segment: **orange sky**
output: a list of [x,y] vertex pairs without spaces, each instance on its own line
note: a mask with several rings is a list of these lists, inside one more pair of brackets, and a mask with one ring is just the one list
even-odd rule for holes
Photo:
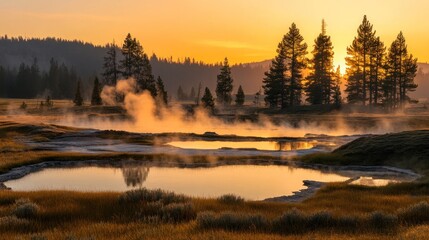
[[114,39],[120,44],[129,31],[141,41],[146,52],[163,57],[183,58],[187,56],[207,62],[220,62],[226,55],[232,63],[258,61],[272,58],[275,54],[276,47],[292,22],[296,23],[309,46],[311,51],[314,39],[319,34],[322,17],[327,21],[327,32],[331,35],[335,53],[335,64],[343,65],[347,47],[351,42],[365,13],[386,45],[390,45],[401,29],[404,33],[410,50],[421,62],[429,61],[429,24],[427,18],[429,11],[429,1],[421,0],[323,0],[189,0],[129,0],[125,1],[111,0],[15,0],[11,1],[1,0],[0,5],[0,34],[7,34],[11,36],[38,37],[54,36],[69,39],[78,39],[104,45]]

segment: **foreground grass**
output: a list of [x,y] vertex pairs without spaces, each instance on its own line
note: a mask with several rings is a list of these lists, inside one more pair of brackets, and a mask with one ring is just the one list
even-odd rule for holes
[[[346,238],[367,239],[382,239],[386,237],[397,239],[412,237],[416,239],[425,239],[429,231],[429,214],[418,215],[421,209],[429,210],[429,205],[410,211],[409,206],[429,201],[427,196],[410,196],[406,194],[385,194],[385,188],[351,188],[343,184],[331,184],[313,198],[303,203],[295,204],[243,201],[225,202],[223,198],[215,199],[189,198],[179,195],[149,191],[139,194],[132,193],[125,194],[105,192],[101,193],[90,193],[59,191],[20,192],[6,191],[0,192],[0,239],[7,239],[250,239],[342,239]],[[34,212],[28,211],[18,215],[15,211],[20,202],[29,202],[38,208]],[[350,224],[349,220],[354,218],[358,226],[338,225],[337,219],[346,219],[346,224]],[[418,222],[400,221],[411,218],[400,209],[407,209],[408,213],[412,213],[411,220],[415,216]],[[247,218],[258,215],[261,220],[249,225]],[[170,211],[167,218],[156,218],[166,211],[153,211],[158,208]],[[304,224],[292,231],[287,231],[288,227],[297,223]],[[206,225],[202,224],[202,220],[209,213],[216,219],[206,220]],[[191,205],[189,210],[180,211],[180,206]],[[292,211],[297,211],[298,218],[289,218]],[[350,204],[350,199],[359,199],[359,204]],[[260,226],[257,222],[267,222]],[[299,228],[303,231],[294,231]],[[305,230],[302,226],[308,226]],[[390,216],[394,219],[392,223]]]

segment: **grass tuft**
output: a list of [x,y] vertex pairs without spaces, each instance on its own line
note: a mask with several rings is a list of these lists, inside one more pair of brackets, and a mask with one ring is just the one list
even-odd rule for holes
[[19,218],[25,218],[23,219],[33,218],[38,214],[39,210],[39,206],[28,199],[26,199],[20,198],[22,199],[18,199],[15,203],[15,208],[13,211],[13,215],[14,215]]
[[226,204],[240,204],[244,203],[244,198],[240,197],[233,194],[227,194],[223,195],[216,199],[220,202]]
[[203,212],[198,215],[197,220],[197,226],[202,229],[219,229],[231,231],[260,231],[265,229],[269,226],[268,222],[264,217],[260,215],[250,214],[242,214],[227,212],[222,213],[219,215],[217,215],[212,212]]
[[367,217],[367,224],[369,224],[369,227],[377,232],[390,232],[395,229],[398,225],[398,217],[394,215],[381,212],[377,211],[370,213]]
[[154,190],[150,190],[143,188],[140,189],[128,191],[120,195],[119,202],[124,204],[127,203],[134,203],[153,202],[157,202],[159,201],[166,205],[173,203],[182,203],[186,202],[190,200],[189,198],[183,195],[165,191],[158,189]]
[[307,230],[308,220],[309,222],[309,217],[301,211],[295,208],[290,210],[289,210],[276,219],[274,219],[272,225],[273,231],[278,233],[285,234],[294,234],[301,233]]
[[403,223],[410,225],[414,225],[428,223],[429,221],[429,203],[425,201],[418,203],[402,209],[399,209],[397,214],[400,222]]

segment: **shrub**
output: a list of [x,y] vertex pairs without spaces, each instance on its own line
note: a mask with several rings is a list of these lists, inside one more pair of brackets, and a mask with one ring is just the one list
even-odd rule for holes
[[194,207],[192,203],[173,203],[163,207],[161,210],[162,218],[163,221],[177,223],[192,220],[196,218],[196,212]]
[[231,231],[243,231],[247,230],[256,231],[260,231],[266,229],[268,225],[268,221],[260,215],[229,213],[229,212],[216,215],[210,212],[204,212],[199,214],[197,218],[197,226],[203,229],[219,229]]
[[28,199],[18,199],[15,203],[15,208],[13,211],[13,213],[16,217],[21,218],[32,218],[36,216],[39,210],[39,209],[38,205],[32,202]]
[[197,215],[197,220],[196,218],[197,226],[202,229],[207,229],[214,228],[214,224],[216,219],[216,217],[215,213],[207,211],[206,212],[202,212]]
[[406,208],[398,210],[398,217],[400,221],[401,222],[405,224],[415,225],[429,222],[429,204],[424,201],[410,206]]
[[369,215],[367,220],[368,220],[369,227],[375,230],[376,231],[383,232],[388,231],[393,229],[397,226],[398,222],[398,220],[397,216],[376,211],[370,214]]
[[144,188],[140,189],[124,192],[119,198],[119,203],[130,203],[151,202],[155,202],[159,201],[166,205],[172,203],[181,203],[189,201],[189,198],[184,196],[185,195],[176,194],[172,192],[168,192],[158,189],[154,190],[150,190]]
[[158,201],[156,202],[150,202],[144,205],[142,205],[138,212],[137,217],[141,219],[145,219],[148,217],[157,216],[157,217],[161,215],[162,213],[162,209],[164,206],[164,204],[162,202]]
[[357,216],[339,216],[335,218],[336,229],[340,229],[344,231],[352,232],[357,230],[358,226],[359,226],[360,220]]
[[244,203],[244,198],[237,196],[233,194],[227,194],[220,196],[217,200],[222,203],[229,204],[239,204]]
[[278,218],[273,220],[272,226],[274,231],[280,233],[287,234],[296,233],[300,233],[304,232],[307,228],[309,220],[308,216],[296,209],[293,209],[286,212],[281,216]]
[[308,221],[309,227],[313,229],[317,229],[324,228],[333,227],[336,225],[331,213],[324,211],[320,211],[322,212],[318,212],[310,216]]

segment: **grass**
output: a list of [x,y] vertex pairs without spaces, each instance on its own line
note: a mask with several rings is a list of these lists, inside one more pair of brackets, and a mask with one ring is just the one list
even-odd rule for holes
[[[292,237],[318,239],[330,238],[339,239],[344,237],[380,239],[387,233],[395,239],[407,235],[419,236],[415,229],[420,228],[423,233],[429,233],[424,216],[415,215],[420,221],[415,222],[411,216],[423,209],[427,208],[428,197],[404,200],[407,196],[402,194],[391,196],[391,200],[402,200],[401,208],[397,208],[397,204],[385,201],[386,208],[381,211],[379,203],[370,203],[362,197],[363,203],[368,206],[364,209],[354,209],[342,204],[334,205],[342,201],[335,199],[335,192],[331,192],[329,197],[317,194],[315,198],[330,197],[333,207],[319,206],[309,201],[305,203],[295,204],[245,201],[241,205],[220,203],[217,199],[189,198],[184,202],[181,196],[178,201],[173,201],[169,192],[143,190],[144,194],[137,195],[157,196],[162,195],[161,199],[143,196],[126,203],[121,199],[129,193],[90,193],[59,191],[20,192],[6,191],[0,192],[0,238],[5,239],[25,236],[27,240],[34,236],[42,236],[48,239],[64,239],[69,236],[78,239],[133,239],[145,238],[156,239],[196,239],[207,238],[247,239],[255,233],[256,239],[279,239]],[[17,206],[30,203],[38,206],[36,213],[19,219],[15,214]],[[348,194],[358,197],[353,190],[346,190]]]

